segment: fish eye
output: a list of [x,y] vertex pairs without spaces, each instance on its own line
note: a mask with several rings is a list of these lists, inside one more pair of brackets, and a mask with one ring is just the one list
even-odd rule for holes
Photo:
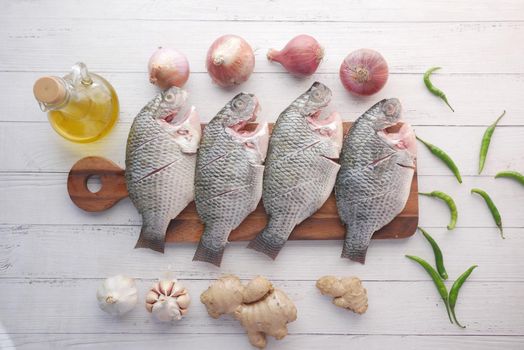
[[234,107],[238,109],[240,109],[244,107],[244,102],[241,100],[236,100],[234,103]]
[[397,108],[395,104],[391,103],[386,103],[383,107],[383,111],[386,116],[393,116],[396,114]]
[[314,90],[312,94],[313,98],[317,100],[320,100],[321,98],[321,94],[319,90]]
[[165,98],[165,100],[169,102],[173,100],[174,99],[174,95],[171,93],[167,93],[169,94],[166,94],[164,98]]

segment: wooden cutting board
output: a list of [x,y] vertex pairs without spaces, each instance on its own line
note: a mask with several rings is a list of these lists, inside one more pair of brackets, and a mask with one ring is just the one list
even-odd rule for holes
[[[110,208],[122,199],[128,196],[123,169],[111,161],[101,157],[92,156],[81,159],[70,169],[67,185],[71,200],[79,207],[87,211],[94,212],[104,211]],[[331,195],[325,204],[312,216],[296,227],[290,237],[291,240],[321,240],[344,239],[345,230],[338,216],[334,194]],[[418,191],[417,172],[415,171],[408,200],[404,210],[391,222],[373,235],[373,239],[392,239],[409,237],[415,233],[418,223]],[[197,214],[194,202],[192,202],[170,223],[166,236],[166,242],[198,242],[203,231],[203,226]],[[247,217],[238,228],[233,231],[229,237],[229,241],[251,240],[263,229],[267,222],[267,217],[261,202],[256,210]],[[92,176],[99,176],[102,186],[98,192],[92,194],[87,187],[87,179]],[[344,133],[349,129],[352,123],[344,123]],[[274,126],[270,123],[270,130]]]

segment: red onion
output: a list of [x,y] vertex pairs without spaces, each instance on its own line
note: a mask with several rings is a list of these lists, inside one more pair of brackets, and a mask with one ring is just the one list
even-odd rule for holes
[[165,48],[159,47],[153,54],[149,60],[148,67],[150,78],[149,77],[151,83],[156,85],[164,90],[173,86],[181,87],[187,82],[189,75],[189,64],[186,57],[183,54],[176,50],[171,48]]
[[324,56],[324,50],[320,45],[316,39],[308,35],[303,34],[295,37],[290,41],[286,45],[281,51],[271,49],[268,51],[267,58],[271,61],[276,61],[283,65],[286,70],[291,73],[300,77],[312,75],[317,69]]
[[213,81],[220,86],[225,87],[241,84],[247,80],[253,71],[255,62],[254,54],[250,45],[241,37],[234,35],[224,35],[215,40],[207,52],[206,67]]
[[347,90],[356,95],[362,95],[364,96],[371,95],[379,91],[386,84],[388,77],[388,66],[385,60],[381,54],[374,50],[368,49],[361,49],[350,53],[344,60],[341,65],[339,74],[342,83]]

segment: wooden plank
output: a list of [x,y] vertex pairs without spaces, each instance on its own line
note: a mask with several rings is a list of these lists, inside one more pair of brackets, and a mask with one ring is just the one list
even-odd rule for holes
[[[87,213],[74,205],[67,194],[66,183],[67,174],[59,173],[0,173],[0,208],[2,208],[0,224],[86,224],[101,225],[114,224],[135,225],[140,223],[140,219],[135,209],[129,200],[125,199],[106,212],[96,213]],[[438,189],[452,195],[456,202],[459,209],[458,227],[495,227],[494,222],[485,205],[479,197],[470,195],[470,188],[475,187],[481,188],[489,193],[500,210],[505,227],[524,227],[524,217],[518,209],[524,200],[524,191],[519,183],[506,179],[494,179],[490,177],[476,177],[468,176],[463,178],[464,182],[461,186],[453,176],[424,176],[418,175],[419,189],[426,192]],[[449,210],[444,203],[436,199],[423,197],[419,200],[420,212],[420,225],[434,227],[444,227],[449,220]]]
[[[189,103],[196,106],[202,121],[208,122],[232,96],[241,91],[256,93],[262,107],[261,117],[273,121],[295,98],[308,89],[315,79],[325,83],[333,92],[333,99],[328,109],[340,111],[345,120],[354,120],[375,103],[383,98],[398,97],[402,100],[404,117],[415,126],[424,125],[489,125],[506,108],[507,116],[501,120],[499,125],[524,125],[524,104],[519,103],[524,86],[524,75],[462,74],[447,74],[447,67],[432,76],[434,83],[444,89],[456,112],[451,112],[443,102],[428,92],[422,82],[422,74],[391,74],[388,82],[381,91],[371,97],[355,97],[346,92],[340,82],[338,73],[316,74],[312,78],[299,80],[282,71],[269,74],[255,72],[246,83],[231,89],[221,89],[212,84],[207,73],[192,73],[185,88],[189,93]],[[31,92],[32,86],[37,77],[48,73],[22,72],[0,72],[0,91],[9,91],[9,94],[0,94],[0,103],[3,113],[0,114],[0,121],[46,122],[46,115],[42,113]],[[121,111],[119,122],[130,123],[138,112],[157,91],[148,81],[145,64],[141,72],[131,73],[104,73],[103,75],[112,83],[119,95]],[[61,68],[59,75],[64,75],[72,64],[69,63]],[[478,86],[489,86],[489,89],[479,89]]]
[[[89,144],[78,144],[72,143],[62,138],[54,132],[49,124],[45,123],[0,123],[0,149],[12,149],[16,152],[0,152],[0,171],[23,172],[31,171],[68,172],[75,162],[84,157],[94,155],[104,157],[113,161],[120,167],[124,167],[125,153],[125,145],[130,124],[118,123],[114,130],[105,138],[97,142]],[[415,132],[421,137],[445,150],[454,160],[463,175],[476,175],[478,170],[478,156],[481,140],[486,127],[453,127],[415,126]],[[488,176],[494,176],[497,172],[507,169],[513,169],[524,172],[524,154],[518,150],[524,149],[524,127],[508,127],[502,126],[497,128],[493,136],[483,175]],[[418,159],[417,170],[419,175],[451,175],[450,170],[438,159],[419,143],[418,148]],[[506,121],[513,119],[524,119],[514,113],[505,115]]]
[[[193,348],[203,350],[227,349],[231,350],[240,349],[244,350],[249,346],[248,341],[239,335],[229,334],[185,334],[177,333],[176,336],[167,336],[163,337],[156,334],[56,334],[13,334],[9,336],[11,342],[16,349],[23,350],[37,350],[80,347],[84,349],[109,350],[124,348],[128,350],[171,347],[183,349]],[[368,350],[383,350],[386,343],[392,349],[417,350],[435,349],[435,344],[450,349],[473,350],[489,350],[493,349],[508,350],[524,347],[524,337],[520,336],[417,336],[395,335],[350,335],[292,334],[279,341],[270,338],[267,348],[277,348],[281,350],[292,350],[296,349],[311,350],[326,348],[333,350],[345,350],[350,347],[360,348]],[[6,343],[6,350],[10,341],[6,339],[3,344],[0,339],[0,346]]]
[[[387,60],[392,73],[421,73],[436,64],[445,67],[445,73],[524,73],[521,54],[524,49],[524,42],[514,39],[524,37],[524,22],[440,23],[311,23],[289,22],[221,22],[219,26],[213,22],[187,21],[157,21],[143,20],[134,25],[128,20],[55,19],[22,19],[9,17],[2,20],[0,39],[4,46],[0,53],[0,71],[17,71],[62,72],[80,58],[94,71],[143,72],[152,51],[160,45],[175,46],[187,55],[193,72],[205,72],[205,53],[220,33],[239,33],[256,49],[257,61],[255,71],[260,72],[282,72],[282,66],[266,61],[266,51],[271,47],[282,47],[292,36],[305,32],[314,36],[324,45],[326,53],[325,61],[319,68],[318,73],[337,73],[341,62],[349,52],[358,48],[371,46],[382,53]],[[191,35],[179,35],[175,33],[186,33]]]
[[[320,295],[313,280],[303,281],[275,281],[274,285],[286,292],[296,305],[298,312],[298,320],[289,325],[289,334],[319,333],[324,334],[372,334],[483,335],[524,335],[524,315],[519,307],[524,289],[524,282],[468,282],[463,286],[456,308],[458,315],[467,328],[463,329],[451,324],[447,318],[444,307],[432,281],[413,282],[365,281],[370,307],[364,315],[360,316],[334,306],[329,298]],[[0,306],[0,314],[11,316],[2,320],[8,333],[148,333],[169,334],[186,333],[225,333],[244,334],[242,327],[232,318],[213,319],[208,316],[204,306],[199,301],[199,296],[210,284],[212,280],[182,280],[193,299],[188,316],[174,326],[152,321],[145,308],[138,306],[123,318],[117,320],[101,311],[96,305],[95,290],[102,280],[26,279],[2,280],[0,291],[4,301]],[[137,280],[137,286],[141,300],[154,280]],[[426,276],[425,271],[418,267],[413,275]]]
[[[267,257],[247,249],[244,242],[231,243],[227,246],[223,261],[220,269],[207,263],[191,262],[197,245],[192,243],[167,244],[164,255],[145,249],[133,249],[140,230],[138,226],[49,225],[2,225],[0,229],[0,278],[99,278],[120,273],[126,273],[138,278],[150,278],[159,274],[171,265],[180,279],[197,279],[216,278],[223,273],[234,273],[246,279],[258,273],[274,280],[310,280],[326,274],[344,275],[354,274],[366,280],[430,281],[429,276],[420,272],[419,267],[404,257],[405,253],[420,256],[431,262],[433,255],[431,248],[419,232],[408,240],[372,240],[365,266],[340,258],[342,241],[289,241],[276,260],[270,262]],[[469,266],[476,263],[480,266],[471,277],[471,281],[524,281],[524,262],[521,253],[524,242],[524,228],[505,229],[506,239],[501,239],[496,228],[459,228],[449,233],[445,227],[434,228],[426,227],[442,249],[447,270],[451,279],[459,275]]]
[[[58,6],[51,0],[29,2],[12,0],[6,2],[6,7],[0,14],[0,18],[14,17],[22,19],[55,18],[118,19],[124,19],[134,21],[146,19],[159,20],[239,21],[300,21],[329,22],[333,21],[352,22],[401,22],[414,21],[418,22],[451,21],[516,21],[524,20],[522,1],[514,0],[505,0],[501,1],[485,0],[480,1],[468,0],[459,2],[450,0],[440,1],[430,1],[404,0],[392,2],[387,0],[366,1],[365,6],[358,2],[348,2],[341,6],[337,0],[325,0],[320,7],[318,3],[299,0],[288,0],[284,2],[265,0],[253,0],[243,1],[241,5],[230,1],[219,3],[209,0],[194,1],[188,0],[177,1],[176,6],[167,0],[160,0],[153,3],[145,0],[137,1],[115,0],[110,7],[103,0],[92,0],[88,2],[78,0],[68,1]],[[496,11],[492,10],[496,5]]]

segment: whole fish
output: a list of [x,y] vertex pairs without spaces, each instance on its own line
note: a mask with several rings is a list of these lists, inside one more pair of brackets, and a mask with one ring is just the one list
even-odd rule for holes
[[255,121],[259,106],[258,101],[253,94],[240,93],[227,103],[219,113],[205,127],[201,145],[198,153],[195,184],[195,201],[198,214],[206,226],[193,259],[199,261],[203,261],[220,266],[227,239],[231,231],[240,225],[247,215],[254,211],[261,197],[264,166],[262,164],[266,155],[269,135],[267,123],[261,123],[254,131],[250,132],[245,129],[248,122]]
[[342,221],[346,226],[346,238],[341,256],[364,264],[368,246],[373,233],[392,221],[403,209],[407,201],[415,168],[416,152],[416,142],[415,135],[410,125],[401,120],[401,104],[397,98],[381,100],[357,119],[345,138],[340,158],[341,168],[338,175],[335,190],[338,212]]
[[338,170],[341,166],[332,160],[338,158],[342,144],[343,133],[340,115],[335,112],[326,118],[320,118],[321,111],[329,104],[332,94],[329,88],[317,81],[280,114],[273,129],[266,160],[263,187],[263,201],[266,212],[269,216],[268,224],[247,247],[261,252],[275,259],[295,226],[310,216],[320,208],[332,192]]
[[135,248],[144,247],[163,252],[166,230],[170,221],[178,215],[194,198],[194,176],[196,160],[196,154],[200,140],[201,132],[199,118],[193,106],[186,114],[179,113],[185,104],[187,93],[179,88],[173,87],[160,93],[145,106],[135,118],[131,127],[127,142],[125,175],[129,196],[142,217],[142,226],[139,238]]

